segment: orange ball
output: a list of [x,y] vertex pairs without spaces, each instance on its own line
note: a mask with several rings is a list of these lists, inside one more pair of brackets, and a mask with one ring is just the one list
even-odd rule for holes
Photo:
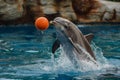
[[46,30],[49,26],[49,22],[47,18],[43,17],[40,17],[35,20],[35,25],[37,29],[42,30]]

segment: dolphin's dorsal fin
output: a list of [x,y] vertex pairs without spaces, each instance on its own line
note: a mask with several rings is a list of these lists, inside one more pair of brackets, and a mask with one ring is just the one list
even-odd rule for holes
[[52,53],[56,53],[55,52],[60,46],[60,42],[57,38],[53,44],[52,49]]
[[92,38],[93,40],[94,34],[90,33],[90,34],[85,35],[85,38],[89,41],[87,42],[91,43]]

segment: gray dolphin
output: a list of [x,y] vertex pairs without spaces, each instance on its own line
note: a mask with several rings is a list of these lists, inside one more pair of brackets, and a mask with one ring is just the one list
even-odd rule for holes
[[94,62],[96,65],[96,59],[94,54],[90,46],[90,42],[93,37],[93,34],[92,33],[87,35],[83,35],[82,33],[77,26],[70,21],[64,18],[59,17],[55,18],[52,22],[56,29],[57,37],[57,38],[52,47],[52,53],[56,53],[54,52],[60,47],[60,43],[67,56],[70,60],[70,61],[76,65],[79,61],[80,60],[85,60]]

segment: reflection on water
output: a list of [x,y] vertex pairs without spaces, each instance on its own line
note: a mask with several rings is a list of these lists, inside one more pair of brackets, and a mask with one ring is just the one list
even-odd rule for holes
[[[94,70],[83,71],[83,72],[79,70],[74,68],[73,64],[68,60],[63,51],[62,48],[58,49],[56,54],[53,56],[51,52],[51,47],[55,39],[54,35],[55,29],[50,27],[49,29],[43,32],[38,31],[31,25],[27,25],[29,26],[20,26],[15,28],[3,27],[0,28],[0,79],[3,80],[49,80],[76,80],[93,80],[91,79],[100,80],[111,79],[115,80],[119,80],[120,78],[120,53],[120,49],[119,44],[120,46],[120,39],[119,41],[120,35],[120,28],[118,27],[114,27],[107,29],[102,29],[98,27],[100,31],[97,31],[96,27],[91,30],[88,28],[84,28],[82,27],[84,33],[88,33],[91,32],[95,33],[95,37],[92,44],[91,45],[95,53],[96,51],[97,53],[96,55],[102,66],[98,68],[100,69],[96,69],[93,65]],[[102,56],[103,53],[105,57]],[[85,68],[89,68],[89,65],[88,67]]]

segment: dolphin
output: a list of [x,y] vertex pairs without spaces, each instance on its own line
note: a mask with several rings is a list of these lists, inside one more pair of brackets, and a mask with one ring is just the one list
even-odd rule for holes
[[73,23],[67,19],[60,17],[56,17],[52,22],[53,25],[55,26],[57,35],[56,38],[55,42],[53,44],[52,49],[52,53],[54,54],[56,50],[60,47],[60,44],[63,48],[63,49],[67,56],[74,65],[75,63],[75,65],[79,63],[79,61],[83,60],[90,61],[91,61],[97,65],[95,56],[90,46],[90,43],[92,39],[95,36],[91,33],[86,35],[83,35],[79,28]]

